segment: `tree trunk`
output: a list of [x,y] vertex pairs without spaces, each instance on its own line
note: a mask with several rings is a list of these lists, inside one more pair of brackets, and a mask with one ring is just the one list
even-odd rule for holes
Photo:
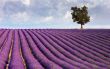
[[81,24],[81,29],[83,29],[83,24]]

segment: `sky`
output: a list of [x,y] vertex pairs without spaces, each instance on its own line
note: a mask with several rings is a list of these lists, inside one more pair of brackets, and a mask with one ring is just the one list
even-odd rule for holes
[[97,28],[106,29],[110,28],[110,0],[85,0],[85,2],[82,0],[0,0],[0,28],[4,28],[19,29],[45,29],[49,28],[64,29],[75,29],[80,28],[80,24],[73,22],[71,14],[71,7],[77,6],[80,7],[84,5],[86,5],[88,7],[89,15],[91,16],[90,20],[91,18],[90,22],[85,25],[84,24],[84,28]]

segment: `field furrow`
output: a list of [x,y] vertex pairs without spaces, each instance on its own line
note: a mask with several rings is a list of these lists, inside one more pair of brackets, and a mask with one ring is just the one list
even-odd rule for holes
[[0,32],[0,69],[110,69],[110,30],[108,29],[96,29],[92,30],[88,29],[86,30],[68,29],[1,29]]

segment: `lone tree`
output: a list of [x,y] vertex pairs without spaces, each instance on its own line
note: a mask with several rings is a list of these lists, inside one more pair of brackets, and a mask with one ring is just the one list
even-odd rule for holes
[[73,22],[78,22],[76,23],[81,24],[81,29],[83,29],[83,25],[84,25],[88,22],[90,21],[90,16],[88,16],[88,10],[86,9],[89,9],[85,6],[84,6],[80,8],[76,7],[71,7],[72,13],[71,12],[72,16]]

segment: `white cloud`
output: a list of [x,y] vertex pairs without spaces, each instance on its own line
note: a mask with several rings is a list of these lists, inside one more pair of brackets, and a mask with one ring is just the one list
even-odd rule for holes
[[4,18],[4,14],[1,10],[0,12],[0,22],[2,22]]
[[21,0],[21,1],[24,5],[29,6],[31,4],[31,0]]
[[0,18],[0,22],[2,22],[3,18],[1,16]]
[[43,21],[46,22],[53,20],[53,16],[47,16],[49,17],[45,17]]
[[68,2],[73,2],[77,3],[79,1],[77,0],[65,0]]
[[100,4],[102,2],[99,0],[94,0],[92,1],[90,0],[89,4],[88,2],[87,5],[89,8],[94,8]]
[[104,1],[103,4],[105,6],[109,9],[110,9],[110,0],[106,0],[108,1]]
[[94,8],[98,6],[102,6],[107,8],[108,6],[110,9],[110,0],[89,0],[87,1],[86,2],[88,7],[90,8]]
[[[56,23],[54,24],[59,23],[70,23],[74,22],[72,20],[71,12],[70,10],[72,6],[76,6],[76,5],[80,6],[83,5],[83,0],[0,0],[0,12],[4,11],[4,15],[3,13],[0,13],[0,21],[5,21],[9,22],[7,21],[8,19],[6,18],[9,18],[9,21],[11,21],[17,24],[16,22],[22,22],[20,23],[24,22],[26,25],[28,21],[29,22],[32,24],[39,23]],[[87,2],[87,6],[88,6],[90,11],[89,11],[91,18],[91,23],[93,20],[95,24],[96,23],[99,22],[99,23],[103,21],[103,22],[108,21],[108,23],[110,18],[109,14],[110,16],[109,10],[110,12],[110,0],[84,0]],[[5,9],[4,10],[4,5],[7,8]],[[7,1],[9,5],[6,5]],[[100,23],[99,25],[101,25]],[[67,26],[66,24],[65,26]]]
[[93,21],[95,17],[91,16],[90,19],[90,21]]
[[29,19],[29,15],[25,12],[20,12],[16,14],[14,14],[11,16],[11,20],[15,22],[27,22]]
[[100,25],[93,25],[95,26],[91,25],[93,26],[89,25],[86,25],[83,27],[92,29],[96,28],[94,29],[110,29],[110,26],[108,25],[102,25],[104,26]]
[[35,19],[36,22],[34,23],[49,23],[53,21],[54,21],[54,17],[52,16],[49,16],[45,17],[40,17]]
[[69,12],[68,10],[64,16],[64,19],[69,20],[72,18],[70,10]]

